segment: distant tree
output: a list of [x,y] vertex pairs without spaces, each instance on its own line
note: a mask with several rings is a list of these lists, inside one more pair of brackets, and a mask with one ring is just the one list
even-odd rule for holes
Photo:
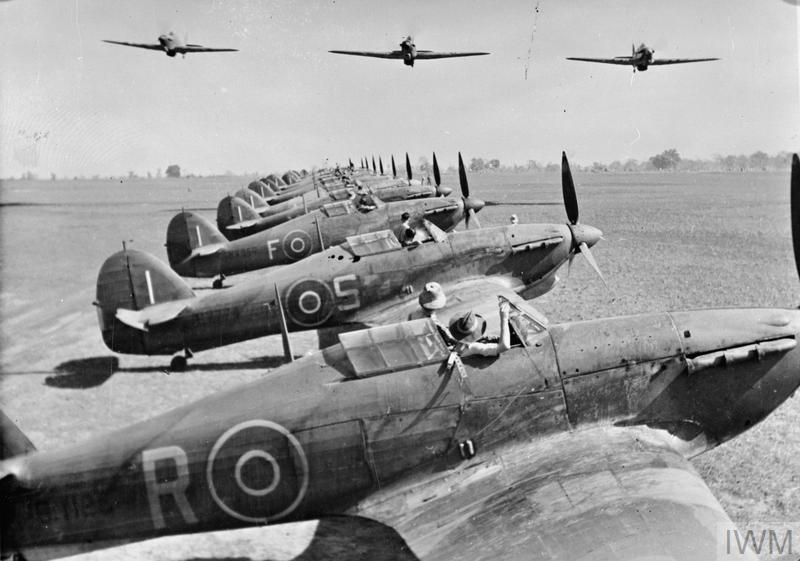
[[148,179],[152,179],[152,173],[149,171],[147,171],[147,177]]
[[550,162],[546,165],[545,170],[545,171],[550,172],[555,172],[560,171],[560,165],[555,163]]
[[486,167],[492,169],[497,170],[500,166],[500,160],[495,158],[490,160],[486,163]]
[[55,181],[57,178],[56,174],[53,172],[51,172],[51,181]]
[[136,173],[133,171],[129,171],[128,174],[128,179],[131,180],[136,179],[137,177]]
[[422,173],[429,173],[431,169],[430,164],[428,160],[425,156],[421,156],[418,160],[417,167]]
[[172,164],[167,167],[165,173],[167,177],[172,178],[180,178],[181,174],[180,166],[176,164]]
[[752,169],[762,170],[765,169],[769,160],[769,156],[762,151],[758,151],[749,156],[749,167]]
[[469,165],[469,169],[474,172],[482,171],[485,167],[485,164],[483,158],[472,158]]
[[674,169],[682,159],[675,148],[669,149],[655,156],[651,157],[649,161],[654,168],[658,170]]

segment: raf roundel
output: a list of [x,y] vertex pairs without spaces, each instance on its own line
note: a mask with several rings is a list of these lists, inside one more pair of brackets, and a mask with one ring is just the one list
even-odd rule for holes
[[284,427],[272,421],[256,419],[239,423],[222,434],[215,443],[209,455],[206,474],[208,487],[215,503],[230,516],[246,522],[263,523],[284,518],[296,509],[305,496],[309,482],[309,468],[307,458],[298,439]]
[[334,295],[326,283],[315,279],[302,279],[292,284],[286,292],[286,309],[290,318],[294,323],[306,327],[316,327],[328,320],[334,309]]
[[310,237],[305,231],[299,230],[293,230],[284,237],[283,248],[285,255],[292,260],[298,260],[310,255],[312,248],[312,241]]

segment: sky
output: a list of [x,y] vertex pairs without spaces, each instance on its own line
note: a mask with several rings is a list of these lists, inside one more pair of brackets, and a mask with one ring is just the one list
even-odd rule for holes
[[[0,3],[0,177],[18,176],[28,170],[42,177],[142,174],[178,163],[185,172],[200,174],[267,172],[313,167],[368,155],[402,158],[406,150],[414,161],[435,151],[443,166],[455,163],[458,150],[466,157],[499,158],[501,163],[558,162],[562,149],[578,164],[645,159],[671,147],[690,158],[797,150],[800,131],[800,76],[797,2],[784,0],[634,1],[513,0],[500,3],[468,0],[383,2],[371,0],[336,1],[104,0],[13,0]],[[329,49],[392,50],[410,33],[420,49],[490,51],[491,56],[419,62],[411,69],[399,61],[328,54]],[[569,56],[611,57],[630,53],[632,41],[654,47],[656,57],[721,57],[721,61],[661,67],[634,74],[630,68],[564,60]],[[102,39],[149,43],[170,30],[196,44],[240,49],[235,53],[209,53],[170,58],[163,53],[102,43]]]

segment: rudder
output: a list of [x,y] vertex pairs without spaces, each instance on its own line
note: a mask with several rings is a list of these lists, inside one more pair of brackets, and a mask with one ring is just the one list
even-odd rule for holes
[[173,269],[177,269],[191,254],[197,248],[213,244],[224,243],[228,241],[209,220],[193,212],[184,211],[173,217],[168,226],[166,244],[169,263]]
[[133,354],[148,354],[143,332],[122,323],[115,317],[118,309],[140,310],[154,304],[193,297],[194,294],[189,285],[164,263],[148,253],[137,250],[126,249],[112,255],[103,263],[98,274],[95,303],[98,313],[98,320],[104,342],[109,349],[118,352]]
[[227,237],[226,230],[229,226],[251,220],[258,220],[260,216],[247,202],[236,196],[227,196],[220,201],[217,210],[217,228],[223,235]]

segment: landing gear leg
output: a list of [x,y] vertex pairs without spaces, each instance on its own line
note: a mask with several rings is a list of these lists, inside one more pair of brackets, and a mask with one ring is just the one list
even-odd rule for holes
[[216,289],[220,289],[223,288],[223,282],[225,278],[224,274],[220,274],[219,278],[214,280],[212,283],[212,288]]

